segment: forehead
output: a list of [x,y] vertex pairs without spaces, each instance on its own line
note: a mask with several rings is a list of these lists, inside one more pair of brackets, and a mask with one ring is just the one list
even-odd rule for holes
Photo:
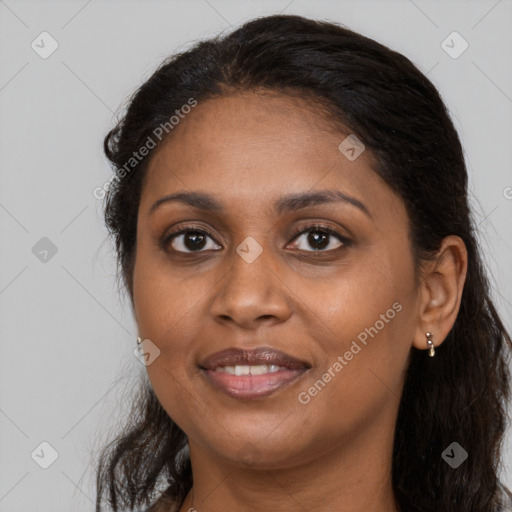
[[379,191],[390,193],[385,184],[373,170],[376,163],[372,154],[366,150],[352,162],[339,150],[339,146],[350,133],[335,126],[322,105],[304,98],[286,96],[276,92],[245,92],[217,97],[200,103],[180,121],[168,138],[155,153],[148,167],[143,194],[143,201],[157,200],[162,195],[179,190],[203,190],[222,198],[229,202],[274,200],[285,192],[302,192],[316,188],[336,188],[356,196],[373,196],[372,202],[378,202]]
[[[159,156],[166,157],[169,149],[172,153],[172,158],[188,163],[194,158],[215,158],[216,162],[222,162],[224,155],[230,163],[238,163],[239,167],[250,167],[256,152],[268,160],[272,157],[276,159],[285,154],[288,161],[295,155],[294,160],[304,159],[320,151],[333,152],[332,143],[340,138],[340,134],[323,113],[325,107],[311,100],[288,96],[272,91],[244,92],[215,97],[199,103],[179,124],[173,131],[158,152]],[[332,139],[330,149],[328,145],[328,135]]]

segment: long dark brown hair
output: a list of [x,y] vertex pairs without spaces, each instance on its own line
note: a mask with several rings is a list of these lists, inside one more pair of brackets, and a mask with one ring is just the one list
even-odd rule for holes
[[[227,92],[265,89],[299,95],[321,102],[329,116],[359,138],[378,160],[376,171],[401,198],[407,209],[416,265],[435,254],[445,236],[453,234],[462,238],[468,251],[468,270],[458,317],[445,342],[436,349],[436,360],[429,360],[423,351],[412,349],[396,425],[392,466],[392,481],[396,501],[403,512],[500,512],[502,504],[500,496],[511,496],[499,480],[501,447],[506,426],[510,379],[508,364],[512,342],[491,299],[490,287],[477,243],[475,223],[469,208],[465,160],[459,137],[436,87],[405,57],[372,40],[336,24],[291,15],[277,15],[254,19],[226,36],[198,42],[190,49],[166,59],[130,99],[126,112],[104,140],[104,151],[116,171],[105,199],[105,220],[116,246],[120,275],[133,301],[132,275],[135,255],[137,217],[142,182],[151,154],[131,168],[126,166],[135,151],[144,145],[173,114],[193,99],[199,103]],[[102,452],[97,473],[97,512],[104,511],[103,502],[116,512],[150,504],[158,495],[180,505],[193,483],[186,436],[163,409],[146,380],[137,393],[129,423]],[[468,452],[468,459],[455,470],[440,455],[454,440]],[[173,137],[169,126],[165,137]],[[157,484],[166,490],[157,492]]]

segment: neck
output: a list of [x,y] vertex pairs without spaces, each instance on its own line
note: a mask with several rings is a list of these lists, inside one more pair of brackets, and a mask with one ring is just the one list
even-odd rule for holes
[[398,512],[392,488],[391,473],[393,438],[394,427],[384,428],[382,424],[373,424],[365,434],[349,440],[345,439],[339,446],[318,446],[313,459],[305,460],[300,464],[277,469],[242,468],[225,460],[219,460],[218,454],[206,453],[203,448],[189,441],[194,484],[179,512],[219,512],[227,510],[236,510],[240,512],[278,510],[282,512],[294,512],[301,510],[352,512],[374,511],[379,512]]

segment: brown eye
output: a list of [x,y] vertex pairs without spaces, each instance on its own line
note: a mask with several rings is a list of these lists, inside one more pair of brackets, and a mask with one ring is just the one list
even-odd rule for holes
[[[297,249],[312,252],[316,251],[325,252],[338,249],[344,246],[350,245],[350,240],[328,227],[319,225],[313,225],[315,226],[310,226],[300,232],[293,240],[304,240],[303,247],[294,247]],[[310,251],[307,247],[311,247]]]
[[168,251],[170,246],[173,251],[185,253],[198,252],[204,252],[204,250],[212,250],[221,247],[214,243],[208,242],[208,239],[214,241],[210,233],[202,229],[185,228],[177,232],[165,236],[162,244]]

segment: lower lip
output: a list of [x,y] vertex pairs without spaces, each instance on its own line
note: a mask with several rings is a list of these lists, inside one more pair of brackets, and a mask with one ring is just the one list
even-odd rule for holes
[[228,395],[235,398],[244,399],[253,399],[267,396],[291,384],[303,376],[307,369],[295,370],[281,370],[274,372],[261,375],[250,375],[238,376],[224,372],[219,372],[203,369],[202,371],[206,376],[208,381]]

